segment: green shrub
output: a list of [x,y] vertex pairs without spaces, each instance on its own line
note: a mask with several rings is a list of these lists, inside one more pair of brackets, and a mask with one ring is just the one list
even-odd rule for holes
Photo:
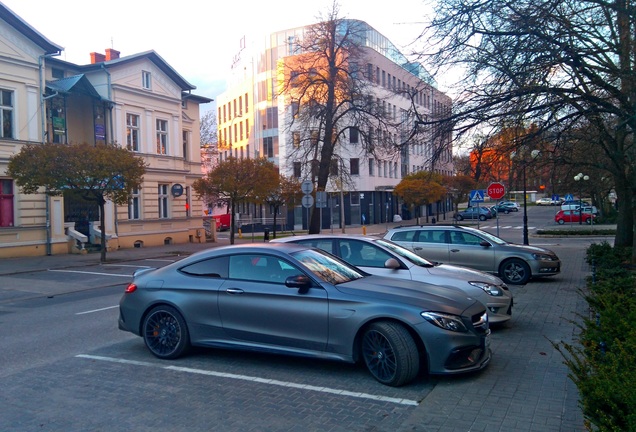
[[586,260],[597,267],[596,277],[588,279],[588,290],[584,296],[590,307],[590,315],[583,318],[580,328],[579,345],[555,344],[556,348],[564,355],[566,364],[570,371],[569,375],[579,390],[581,400],[580,404],[589,429],[601,431],[636,431],[636,368],[634,361],[636,350],[636,278],[624,265],[626,256],[629,257],[629,252],[618,248],[613,248],[606,243],[592,245],[588,248]]

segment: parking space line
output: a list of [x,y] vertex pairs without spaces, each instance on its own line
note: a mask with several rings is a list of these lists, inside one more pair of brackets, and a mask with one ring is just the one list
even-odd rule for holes
[[115,267],[122,267],[141,268],[153,268],[150,266],[133,265],[117,264],[101,264],[106,267],[110,266]]
[[94,272],[85,271],[71,270],[49,269],[48,271],[52,272],[71,273],[88,274],[95,275],[114,276],[130,278],[132,277],[130,274],[126,275],[110,273]]
[[350,391],[325,387],[321,387],[276,380],[229,373],[174,366],[160,366],[154,363],[144,362],[100,356],[96,356],[80,354],[75,357],[118,363],[138,365],[139,366],[158,367],[162,369],[193,374],[205,375],[238,380],[249,381],[258,383],[305,390],[326,393],[335,394],[348,397],[367,399],[403,405],[415,406],[419,405],[418,401],[406,399]]
[[119,307],[118,305],[114,306],[106,307],[103,308],[92,310],[81,312],[76,313],[75,315],[82,315],[101,311],[108,310]]

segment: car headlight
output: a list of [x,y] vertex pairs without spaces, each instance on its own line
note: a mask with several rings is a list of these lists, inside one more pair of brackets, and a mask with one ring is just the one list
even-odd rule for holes
[[501,288],[497,286],[490,283],[485,282],[471,281],[472,282],[467,282],[471,285],[477,287],[481,289],[489,295],[494,296],[502,296],[503,292]]
[[465,326],[460,317],[453,315],[446,314],[434,312],[422,312],[421,315],[423,318],[432,323],[443,329],[453,331],[459,332],[463,332],[467,331]]
[[533,253],[532,255],[534,259],[544,261],[551,261],[553,260],[551,255],[538,253]]

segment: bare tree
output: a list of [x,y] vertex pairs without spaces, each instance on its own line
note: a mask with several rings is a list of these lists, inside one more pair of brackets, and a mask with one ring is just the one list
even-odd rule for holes
[[636,196],[636,150],[633,144],[636,125],[636,74],[634,68],[636,45],[636,16],[633,5],[625,0],[598,2],[594,0],[578,0],[566,2],[555,0],[440,0],[436,14],[420,41],[432,44],[421,51],[432,52],[431,63],[448,67],[458,66],[464,73],[458,83],[458,95],[453,114],[444,119],[453,126],[457,135],[476,128],[496,128],[511,120],[520,125],[536,124],[536,133],[553,140],[553,149],[565,141],[562,135],[581,129],[595,130],[597,152],[606,156],[578,161],[580,171],[588,168],[606,170],[613,176],[620,209],[615,245],[633,245],[634,219],[634,200]]
[[[295,55],[287,57],[284,66],[284,78],[279,92],[291,100],[290,120],[286,126],[293,138],[293,149],[288,157],[288,163],[294,161],[304,161],[304,178],[310,178],[317,186],[316,190],[324,191],[331,177],[342,189],[349,184],[349,166],[344,163],[343,155],[356,151],[362,160],[379,155],[387,159],[397,160],[400,155],[401,145],[412,131],[415,123],[413,116],[397,116],[384,108],[376,89],[374,90],[366,69],[372,51],[364,46],[368,24],[358,21],[339,18],[338,4],[334,3],[327,16],[308,29],[301,40],[295,41]],[[309,227],[309,233],[318,233],[320,229],[320,215],[314,206]],[[352,142],[357,142],[357,146],[344,146]]]

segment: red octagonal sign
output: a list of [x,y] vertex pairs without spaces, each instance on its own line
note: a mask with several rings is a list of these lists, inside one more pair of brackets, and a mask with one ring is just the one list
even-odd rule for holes
[[488,186],[487,191],[488,196],[492,199],[498,200],[504,197],[505,193],[505,188],[503,184],[498,182],[493,182],[495,183],[492,183]]

